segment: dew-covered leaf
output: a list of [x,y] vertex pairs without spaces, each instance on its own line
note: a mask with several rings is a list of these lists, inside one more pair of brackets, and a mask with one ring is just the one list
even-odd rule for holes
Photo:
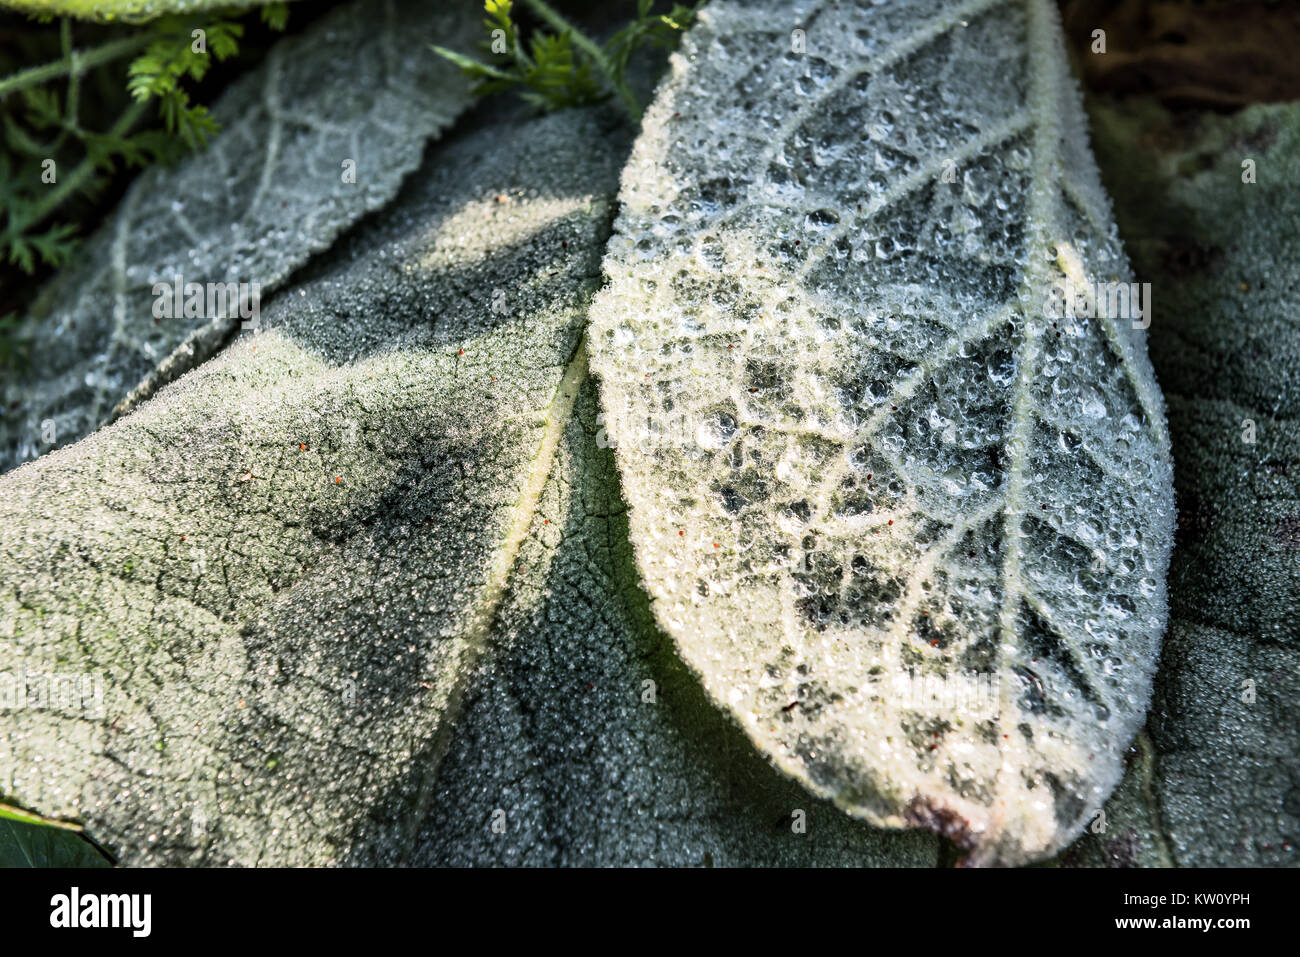
[[616,112],[568,112],[532,122],[514,111],[477,117],[472,132],[436,150],[386,214],[330,252],[266,312],[263,333],[247,336],[110,427],[0,478],[0,674],[61,675],[67,689],[103,687],[91,710],[25,708],[0,722],[0,794],[47,814],[81,820],[127,864],[497,863],[935,864],[939,849],[933,836],[885,834],[843,816],[768,768],[708,704],[650,618],[634,572],[610,450],[603,448],[581,339],[630,138]]
[[[581,390],[541,497],[485,654],[469,684],[465,706],[436,779],[428,815],[416,835],[411,862],[418,865],[665,866],[936,866],[940,848],[933,834],[885,832],[848,817],[769,767],[731,721],[714,708],[651,616],[634,567],[614,461],[599,424],[594,383],[589,379]],[[498,812],[501,830],[489,826]]]
[[[123,400],[137,401],[213,352],[235,326],[254,321],[236,311],[224,285],[218,300],[207,284],[244,283],[266,297],[311,256],[328,247],[350,224],[392,199],[404,179],[419,163],[426,141],[447,126],[471,100],[470,84],[454,67],[425,50],[421,38],[467,44],[480,28],[472,4],[432,4],[408,0],[351,3],[329,13],[303,33],[275,44],[263,65],[237,81],[212,109],[223,128],[205,150],[172,167],[150,167],[131,185],[118,209],[78,253],[77,263],[42,292],[21,335],[32,339],[30,370],[5,384],[0,436],[0,469],[9,468],[40,453],[75,441],[108,419]],[[174,285],[179,277],[182,284],[202,283],[202,315],[183,298],[175,316],[159,318],[160,284]]]
[[264,313],[262,332],[248,334],[118,422],[0,478],[0,680],[64,684],[0,721],[0,795],[50,817],[78,820],[125,863],[285,864],[390,863],[403,859],[425,806],[467,665],[486,641],[586,360],[578,349],[611,215],[622,148],[594,113],[569,113],[527,123],[517,117],[434,151],[386,215],[345,239]]
[[1168,438],[1139,316],[1052,315],[1062,284],[1127,283],[1131,278],[1087,144],[1083,113],[1046,0],[829,4],[723,0],[709,6],[673,61],[623,177],[623,207],[604,267],[610,283],[593,308],[591,350],[630,511],[630,537],[657,617],[716,702],[731,711],[763,753],[815,792],[880,825],[928,827],[953,837],[976,863],[1016,863],[1048,855],[1073,839],[1109,796],[1146,709],[1165,615],[1165,579],[1173,516]]

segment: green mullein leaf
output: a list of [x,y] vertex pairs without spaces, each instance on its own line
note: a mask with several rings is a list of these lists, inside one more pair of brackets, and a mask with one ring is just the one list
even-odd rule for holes
[[1121,779],[1124,756],[1144,720],[1166,615],[1164,583],[1175,517],[1168,433],[1139,315],[1054,315],[1048,308],[1065,282],[1129,284],[1131,277],[1087,143],[1080,97],[1067,72],[1054,6],[1046,0],[920,0],[871,8],[825,5],[801,48],[782,25],[788,4],[716,1],[703,11],[648,115],[623,179],[621,212],[604,266],[609,282],[592,307],[591,354],[628,499],[632,542],[657,618],[712,697],[778,767],[851,813],[882,826],[932,828],[959,843],[974,864],[1021,864],[1050,856],[1080,835]]
[[[631,133],[607,107],[529,118],[504,105],[430,154],[391,207],[323,257],[267,309],[261,326],[121,420],[69,448],[0,477],[0,614],[15,627],[0,633],[0,673],[21,657],[30,674],[54,667],[103,674],[103,712],[19,712],[0,724],[0,777],[25,805],[79,819],[127,865],[536,863],[931,865],[939,860],[933,835],[884,833],[852,820],[771,770],[707,701],[654,625],[634,576],[614,460],[600,442],[597,396],[582,343]],[[519,681],[557,692],[528,702],[515,697]],[[662,689],[662,698],[646,704],[646,682]],[[509,823],[504,835],[489,830],[499,812]]]

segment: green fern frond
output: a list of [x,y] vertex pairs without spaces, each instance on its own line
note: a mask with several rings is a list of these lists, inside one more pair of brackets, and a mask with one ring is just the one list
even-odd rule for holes
[[524,100],[546,111],[590,104],[617,94],[633,120],[639,119],[641,108],[625,82],[626,68],[636,50],[647,45],[669,46],[692,22],[701,0],[691,7],[675,3],[668,14],[652,14],[654,0],[639,0],[637,18],[617,32],[603,48],[572,26],[542,0],[523,1],[553,32],[533,31],[529,51],[525,51],[513,13],[513,0],[484,0],[488,38],[481,45],[490,62],[486,63],[436,45],[430,48],[459,67],[469,76],[479,80],[475,93],[483,96],[515,89]]
[[[0,223],[0,260],[31,276],[42,266],[56,267],[66,262],[75,247],[79,226],[56,219],[73,199],[96,199],[115,170],[175,161],[187,152],[205,147],[219,126],[207,107],[192,103],[186,84],[202,81],[213,64],[237,55],[245,27],[235,19],[211,19],[177,14],[161,17],[143,27],[89,49],[74,50],[71,21],[59,22],[60,59],[0,78]],[[99,89],[113,63],[129,57],[125,73],[126,106],[107,129],[89,129],[79,116],[82,81],[93,74]],[[289,15],[286,3],[264,4],[259,17],[273,30],[284,30]],[[162,128],[144,128],[146,103],[157,112]],[[54,22],[49,15],[38,18],[41,23]],[[7,333],[0,328],[0,346]]]

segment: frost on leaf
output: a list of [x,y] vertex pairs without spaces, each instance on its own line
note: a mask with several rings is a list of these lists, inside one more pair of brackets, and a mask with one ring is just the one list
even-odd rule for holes
[[[487,647],[467,686],[466,701],[438,772],[429,811],[414,839],[410,863],[415,866],[909,866],[936,866],[940,844],[931,833],[882,831],[848,817],[766,765],[731,721],[715,709],[649,614],[636,576],[613,456],[602,444],[594,384],[589,377],[579,392]],[[499,809],[504,815],[504,834],[484,826]],[[806,827],[792,831],[796,810]]]
[[392,864],[408,857],[461,695],[461,678],[486,641],[586,364],[580,343],[609,222],[622,150],[592,113],[483,127],[434,151],[388,213],[349,236],[264,313],[261,333],[250,333],[116,423],[0,478],[0,677],[12,691],[14,676],[82,676],[102,692],[4,713],[0,722],[0,798],[50,817],[77,820],[126,864]]
[[927,826],[951,836],[979,863],[1015,863],[1043,856],[1069,842],[1103,803],[1121,773],[1121,756],[1143,719],[1165,614],[1164,577],[1171,537],[1173,491],[1164,416],[1137,320],[1048,314],[1057,285],[1126,282],[1131,279],[1089,151],[1077,93],[1068,76],[1054,13],[1044,1],[795,4],[766,1],[712,3],[674,61],[623,176],[623,208],[605,263],[609,284],[593,308],[592,357],[631,512],[631,536],[656,615],[708,689],[777,765],[852,813],[889,826]]
[[[438,148],[387,212],[342,242],[268,310],[263,333],[247,337],[108,428],[0,479],[0,682],[23,669],[102,678],[102,707],[78,713],[35,708],[0,716],[0,796],[53,816],[79,818],[127,864],[723,864],[935,865],[939,847],[932,835],[883,833],[847,818],[766,767],[707,700],[648,614],[635,578],[612,454],[601,443],[594,390],[581,341],[630,137],[602,110],[566,111],[534,121],[495,106],[475,116],[473,131]],[[796,809],[809,827],[797,836],[789,824]]]
[[116,212],[78,254],[78,263],[43,291],[22,334],[32,337],[30,371],[5,386],[0,431],[0,471],[78,439],[111,417],[124,398],[136,401],[212,353],[228,333],[249,318],[204,298],[203,315],[156,316],[156,284],[257,283],[263,298],[364,214],[387,203],[420,160],[426,140],[446,127],[470,101],[470,85],[453,66],[419,48],[418,38],[466,44],[479,28],[472,7],[460,3],[447,8],[408,0],[357,2],[330,12],[304,33],[275,44],[263,65],[237,81],[212,109],[222,128],[206,149],[171,168],[151,167],[131,185]]

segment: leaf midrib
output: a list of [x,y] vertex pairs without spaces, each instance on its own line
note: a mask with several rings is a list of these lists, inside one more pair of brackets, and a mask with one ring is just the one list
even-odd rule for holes
[[514,516],[506,536],[496,548],[488,575],[479,593],[478,608],[469,631],[461,638],[465,646],[455,664],[454,682],[427,753],[419,793],[404,827],[402,846],[403,857],[409,855],[420,825],[426,816],[440,768],[451,742],[452,732],[477,662],[487,646],[501,606],[509,592],[517,558],[524,542],[527,538],[543,492],[552,471],[564,430],[572,417],[578,394],[588,375],[588,355],[584,333],[566,366],[544,415],[544,432],[514,508]]

